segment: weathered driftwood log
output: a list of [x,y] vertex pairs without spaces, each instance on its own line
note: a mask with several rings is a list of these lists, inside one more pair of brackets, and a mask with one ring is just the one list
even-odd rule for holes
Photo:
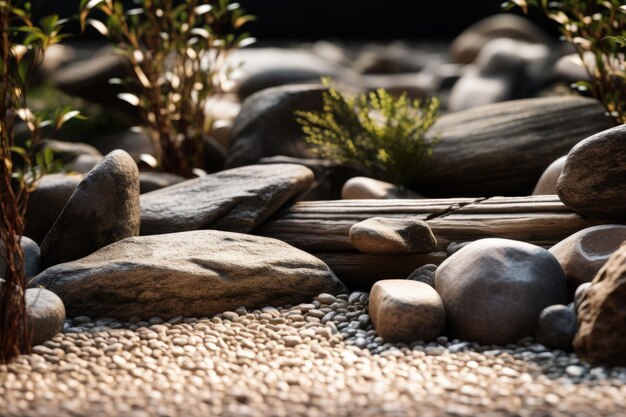
[[551,97],[512,101],[483,106],[442,116],[431,130],[431,134],[439,135],[440,140],[427,164],[423,176],[411,187],[422,194],[435,197],[454,195],[477,196],[510,195],[526,195],[530,193],[545,168],[557,158],[566,154],[579,141],[611,126],[602,107],[595,100],[576,97]]
[[[280,212],[254,232],[261,235],[276,238],[314,254],[326,262],[350,288],[368,288],[377,280],[387,278],[406,278],[415,268],[428,263],[440,263],[446,256],[446,248],[450,242],[464,242],[489,237],[499,237],[523,241],[545,247],[549,247],[579,230],[604,222],[583,217],[572,212],[563,205],[556,195],[523,197],[494,197],[487,199],[461,198],[451,199],[399,200],[347,200],[300,202]],[[436,252],[429,254],[399,255],[370,255],[357,252],[350,243],[349,230],[353,224],[374,216],[397,217],[415,217],[428,222],[438,242]]]

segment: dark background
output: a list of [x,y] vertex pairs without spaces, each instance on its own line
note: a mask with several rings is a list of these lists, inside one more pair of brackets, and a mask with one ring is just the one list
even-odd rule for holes
[[[238,0],[248,12],[257,16],[258,20],[249,27],[250,33],[261,40],[278,39],[306,40],[329,39],[435,39],[450,40],[470,25],[483,18],[501,12],[501,0]],[[75,13],[78,9],[79,0],[36,0],[34,5],[40,15],[58,13],[65,17]],[[549,25],[539,12],[533,11],[529,17],[554,32],[553,26]]]

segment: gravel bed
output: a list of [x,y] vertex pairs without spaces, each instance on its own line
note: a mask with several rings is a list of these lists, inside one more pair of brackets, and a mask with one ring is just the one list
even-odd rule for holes
[[79,317],[67,321],[66,331],[8,366],[0,365],[0,416],[7,416],[238,416],[502,416],[587,416],[624,415],[626,402],[626,368],[591,368],[571,354],[549,350],[529,339],[508,347],[483,346],[442,338],[433,343],[395,344],[384,343],[373,330],[367,311],[367,293],[353,293],[336,297],[324,293],[309,304],[247,311],[242,308],[210,318],[175,318],[166,322],[156,318],[121,323],[114,320]]

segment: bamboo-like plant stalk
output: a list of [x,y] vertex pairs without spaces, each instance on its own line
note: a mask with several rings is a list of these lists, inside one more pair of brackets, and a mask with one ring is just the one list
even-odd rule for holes
[[15,192],[12,184],[13,164],[11,154],[13,143],[13,125],[15,114],[15,88],[11,65],[12,59],[10,33],[11,1],[0,4],[0,33],[2,37],[0,44],[0,52],[2,56],[0,94],[0,186],[1,190],[0,195],[0,258],[5,267],[4,282],[0,290],[0,363],[7,363],[19,354],[30,351],[30,338],[26,316],[24,280],[24,257],[19,240],[24,228],[22,207],[24,196],[21,189]]

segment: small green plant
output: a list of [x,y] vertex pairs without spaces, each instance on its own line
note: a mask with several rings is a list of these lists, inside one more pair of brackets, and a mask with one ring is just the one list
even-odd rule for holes
[[[160,166],[163,170],[188,177],[193,176],[193,170],[200,165],[199,156],[203,153],[204,138],[212,123],[206,112],[207,101],[212,95],[220,93],[229,78],[228,55],[232,50],[249,44],[252,39],[240,29],[254,17],[245,14],[238,4],[225,0],[202,1],[198,0],[177,1],[167,0],[150,0],[136,1],[138,7],[126,10],[120,0],[81,0],[81,21],[83,25],[89,24],[114,41],[118,50],[130,63],[129,78],[121,81],[128,89],[120,97],[138,108],[153,143]],[[101,20],[89,18],[93,11],[100,12]]]
[[397,98],[382,89],[353,97],[342,94],[333,87],[328,79],[322,79],[323,83],[329,89],[322,94],[323,112],[296,112],[297,120],[302,127],[306,142],[313,146],[313,150],[321,157],[341,162],[359,168],[363,168],[371,175],[404,186],[410,184],[420,173],[423,161],[430,156],[438,140],[425,138],[427,133],[437,119],[439,101],[435,98],[424,101],[408,99],[405,93]]
[[[60,41],[65,35],[60,34],[63,24],[56,15],[43,18],[38,25],[31,20],[30,3],[10,0],[0,0],[0,189],[0,257],[4,266],[4,282],[0,290],[0,363],[6,363],[19,354],[30,351],[30,335],[26,318],[24,293],[23,256],[19,240],[24,230],[24,215],[29,193],[39,178],[56,167],[51,151],[35,152],[35,145],[44,137],[43,128],[51,126],[57,129],[70,119],[80,116],[78,112],[64,107],[50,114],[43,112],[32,112],[27,105],[26,96],[31,76],[43,59],[46,49]],[[25,149],[14,144],[14,127],[18,118],[23,120],[30,133],[30,138]]]
[[505,3],[505,8],[520,7],[527,14],[529,6],[540,7],[550,19],[558,23],[563,38],[574,46],[582,64],[587,72],[591,82],[581,81],[574,85],[581,91],[589,91],[600,101],[610,116],[619,124],[626,123],[626,49],[626,6],[622,0],[562,0],[558,1],[538,0],[510,0]]

